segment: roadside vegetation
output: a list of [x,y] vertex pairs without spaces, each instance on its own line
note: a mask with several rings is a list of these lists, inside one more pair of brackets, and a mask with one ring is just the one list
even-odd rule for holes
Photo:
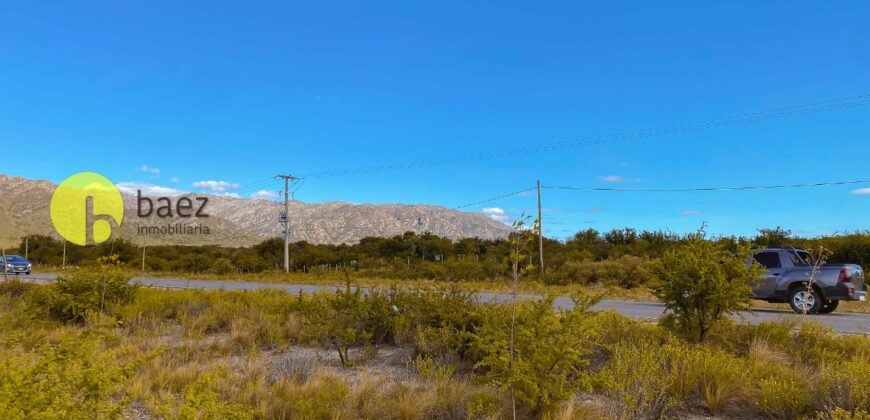
[[[277,238],[249,248],[225,248],[210,246],[146,246],[144,270],[141,245],[120,239],[93,246],[81,247],[67,244],[65,267],[92,267],[102,258],[115,254],[119,269],[129,276],[168,277],[195,279],[217,279],[284,283],[341,285],[350,280],[357,286],[423,288],[442,287],[448,284],[467,290],[509,292],[513,289],[510,239],[490,241],[473,238],[454,241],[428,234],[409,233],[391,238],[366,238],[354,245],[317,245],[301,242],[291,244],[291,273],[283,272],[283,242]],[[537,266],[536,246],[528,247],[523,261],[530,266],[519,286],[519,293],[570,295],[580,289],[610,299],[649,301],[659,300],[652,288],[661,280],[660,264],[669,251],[691,242],[692,235],[681,236],[666,232],[639,232],[627,228],[602,233],[589,229],[563,242],[544,239],[546,273],[542,276]],[[701,238],[703,242],[726,248],[730,251],[792,245],[809,249],[831,250],[830,263],[856,263],[870,268],[870,232],[860,232],[808,239],[797,237],[786,229],[760,229],[756,237],[733,237]],[[46,236],[30,236],[22,240],[17,250],[6,250],[27,256],[42,271],[59,271],[64,262],[63,243]],[[840,306],[840,312],[870,312],[870,304],[844,301]],[[755,301],[752,306],[783,309],[783,305]]]
[[[299,242],[291,244],[291,271],[300,274],[321,275],[340,278],[346,270],[358,277],[398,280],[429,280],[453,282],[510,280],[512,276],[509,260],[511,240],[486,240],[471,238],[454,241],[434,235],[409,233],[391,238],[366,237],[356,244],[322,245]],[[654,280],[653,266],[667,251],[685,244],[691,238],[667,232],[627,229],[599,232],[591,229],[578,233],[564,242],[544,238],[546,274],[542,279],[536,270],[529,270],[528,279],[545,285],[610,285],[628,289],[649,284]],[[271,239],[249,248],[231,248],[212,246],[146,246],[145,271],[219,275],[234,275],[269,272],[283,268],[283,240]],[[831,251],[829,263],[854,263],[870,268],[870,231],[807,239],[794,236],[789,230],[761,229],[756,237],[717,237],[704,240],[734,249],[744,245],[756,249],[768,246],[795,246],[815,249],[823,247]],[[118,239],[91,246],[66,245],[66,266],[90,266],[102,257],[116,255],[121,265],[134,270],[142,270],[142,244]],[[22,239],[17,249],[7,249],[7,253],[27,254],[31,262],[40,266],[59,267],[63,264],[63,243],[50,237],[34,235]],[[537,258],[527,258],[528,263],[537,264]],[[531,247],[529,256],[536,255],[536,247]]]
[[[129,287],[119,272],[120,258],[108,258],[91,267],[66,274],[58,283],[42,286],[10,281],[0,285],[0,418],[246,418],[327,419],[376,418],[493,419],[510,418],[515,405],[518,418],[575,419],[598,418],[676,418],[714,415],[723,418],[785,418],[864,419],[870,415],[870,337],[838,335],[818,323],[790,320],[753,326],[734,323],[724,316],[747,303],[719,286],[745,287],[755,270],[726,260],[743,261],[698,237],[664,253],[655,288],[672,310],[670,319],[656,325],[609,313],[590,310],[597,298],[587,293],[574,294],[575,309],[555,313],[551,299],[516,302],[514,314],[510,304],[478,304],[469,292],[449,285],[426,289],[391,289],[362,294],[349,287],[334,293],[294,295],[279,291],[236,292],[174,291]],[[710,287],[719,291],[695,304],[722,306],[723,310],[698,312],[679,308],[682,297]],[[660,273],[666,267],[687,277],[704,277],[698,281],[678,281]],[[705,329],[700,333],[698,320],[704,318]],[[674,258],[682,262],[678,267],[668,262]],[[511,334],[514,356],[509,358]]]

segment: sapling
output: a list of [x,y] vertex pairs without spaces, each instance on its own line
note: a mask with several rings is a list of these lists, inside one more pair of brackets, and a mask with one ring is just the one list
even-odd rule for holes
[[[518,220],[514,221],[512,225],[512,232],[510,236],[510,257],[512,272],[511,318],[509,346],[509,370],[513,376],[514,354],[515,346],[514,339],[515,335],[516,313],[516,305],[518,290],[518,285],[521,275],[525,273],[527,268],[521,266],[526,257],[525,251],[532,238],[530,229],[525,228],[526,221],[531,218],[523,213]],[[516,420],[516,402],[513,381],[511,381],[512,418]],[[535,222],[536,230],[539,225],[537,219]]]
[[[806,261],[811,264],[811,270],[809,279],[806,284],[806,296],[811,296],[816,283],[816,276],[820,271],[822,266],[826,264],[828,259],[832,254],[833,252],[822,246],[820,246],[816,255],[814,256],[811,249],[807,251],[813,261]],[[801,307],[804,317],[808,314],[810,307],[808,298],[802,300]]]

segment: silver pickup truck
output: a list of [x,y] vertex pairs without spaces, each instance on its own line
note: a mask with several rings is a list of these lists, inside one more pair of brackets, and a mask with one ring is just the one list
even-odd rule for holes
[[864,272],[861,266],[852,264],[830,264],[822,265],[816,274],[814,284],[810,292],[807,287],[813,268],[812,256],[806,250],[790,247],[783,248],[770,248],[753,254],[754,260],[766,268],[763,279],[754,287],[753,298],[770,302],[787,302],[795,312],[802,313],[805,304],[809,313],[831,313],[836,309],[840,300],[866,301],[867,297]]

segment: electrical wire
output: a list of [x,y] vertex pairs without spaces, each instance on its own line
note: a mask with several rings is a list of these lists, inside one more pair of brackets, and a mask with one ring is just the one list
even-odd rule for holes
[[854,180],[850,181],[838,181],[809,183],[789,184],[767,185],[756,185],[715,187],[683,188],[621,188],[599,187],[581,187],[544,185],[541,189],[582,191],[628,192],[700,192],[723,191],[765,190],[770,189],[805,188],[849,185],[864,184],[870,183],[868,180]]
[[472,154],[451,156],[433,159],[369,166],[339,170],[322,171],[306,174],[302,177],[312,179],[419,168],[453,164],[518,155],[570,149],[610,142],[614,142],[696,131],[713,128],[806,115],[821,112],[851,108],[870,104],[870,94],[866,94],[806,104],[740,114],[695,122],[669,125],[660,127],[558,142],[540,144]]
[[[541,189],[558,190],[586,191],[654,193],[685,192],[739,191],[802,188],[809,188],[847,185],[870,184],[870,180],[851,180],[849,181],[837,181],[808,183],[761,185],[728,186],[722,187],[690,187],[668,188],[621,188],[599,187],[584,187],[541,185]],[[458,210],[487,203],[533,191],[537,187],[531,187],[525,189],[480,200],[447,209],[449,210]],[[291,226],[291,232],[300,233],[316,230],[324,230],[331,231],[359,227],[371,226],[375,222],[349,225],[319,227],[313,226]],[[443,211],[439,210],[396,219],[394,220],[398,222],[414,219]]]

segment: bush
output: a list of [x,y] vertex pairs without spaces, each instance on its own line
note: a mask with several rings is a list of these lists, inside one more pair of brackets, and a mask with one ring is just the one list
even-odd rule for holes
[[607,286],[615,286],[630,288],[652,283],[654,277],[650,260],[635,256],[623,256],[619,258],[600,261],[568,261],[561,266],[556,273],[546,278],[547,284],[579,284],[583,285],[594,284],[599,284]]
[[29,289],[31,285],[20,280],[16,279],[12,279],[5,281],[0,281],[0,295],[4,295],[9,296],[14,298],[19,297],[25,294]]
[[838,361],[829,365],[824,366],[818,382],[818,390],[821,406],[826,410],[832,410],[836,408],[841,408],[850,412],[863,411],[870,412],[870,370],[870,363],[865,359],[855,359],[857,360]]
[[514,338],[515,352],[513,366],[509,363],[510,313],[508,305],[490,307],[474,339],[474,349],[479,358],[476,368],[482,373],[483,380],[506,390],[513,390],[518,400],[535,413],[540,413],[550,409],[579,390],[590,388],[589,375],[582,369],[590,363],[586,357],[591,352],[590,339],[595,335],[586,319],[591,316],[588,311],[592,302],[582,302],[577,298],[574,310],[557,313],[553,312],[553,298],[538,301],[518,303]]
[[807,412],[811,405],[810,388],[806,382],[793,378],[784,377],[782,378],[771,377],[762,379],[759,385],[759,393],[758,406],[773,417],[784,419],[795,419],[799,418]]
[[400,316],[395,318],[394,323],[397,344],[413,344],[417,353],[445,364],[456,364],[465,358],[471,343],[473,333],[481,323],[481,315],[478,305],[470,293],[454,288],[443,291],[436,291],[419,290],[392,294],[392,300],[398,309]]
[[728,314],[747,308],[752,289],[751,284],[761,278],[763,270],[757,263],[747,267],[746,262],[749,257],[748,248],[742,248],[736,254],[715,243],[705,240],[702,232],[688,236],[686,244],[665,252],[656,271],[660,281],[653,287],[653,292],[665,305],[670,314],[663,318],[663,323],[685,336],[702,342],[707,332]]
[[619,344],[612,347],[610,352],[611,356],[607,364],[595,377],[596,387],[610,399],[611,404],[608,408],[609,414],[614,418],[626,419],[631,418],[662,418],[671,412],[676,402],[669,394],[671,384],[669,376],[665,374],[667,367],[667,360],[663,352],[649,351],[650,348],[655,348],[657,343],[639,341],[632,343]]
[[324,347],[336,350],[343,366],[347,366],[351,362],[348,352],[351,347],[363,345],[381,343],[393,337],[393,318],[398,314],[395,307],[384,293],[375,290],[364,294],[358,289],[352,290],[348,285],[345,290],[339,290],[332,294],[317,294],[309,298],[300,295],[300,309],[306,321],[305,337],[311,342],[317,343]]
[[[222,370],[212,373],[206,373],[201,375],[184,389],[183,394],[184,398],[177,417],[192,419],[221,419],[225,418],[236,419],[254,418],[253,411],[250,407],[240,404],[226,403],[215,390],[217,378],[226,373]],[[170,413],[157,413],[167,415]]]
[[237,269],[228,258],[218,258],[213,265],[209,270],[212,273],[220,275],[223,275],[237,272]]
[[32,352],[9,351],[0,347],[0,402],[0,418],[111,418],[120,417],[122,411],[130,400],[118,394],[123,384],[132,374],[137,361],[123,362],[119,361],[127,358],[129,349],[106,349],[99,337],[62,333],[56,338],[60,340],[56,345],[44,344]]
[[129,283],[129,277],[125,275],[119,270],[110,266],[102,266],[95,269],[84,269],[58,277],[54,283],[46,286],[33,288],[27,296],[36,309],[59,321],[81,322],[85,320],[92,314],[101,316],[115,305],[130,303],[136,295],[137,286]]

